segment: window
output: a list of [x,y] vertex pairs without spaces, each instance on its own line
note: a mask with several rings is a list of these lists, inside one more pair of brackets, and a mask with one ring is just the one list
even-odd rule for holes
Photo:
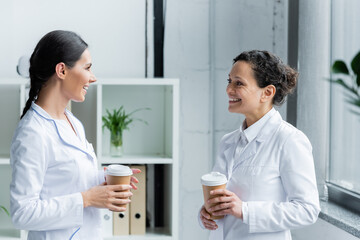
[[[328,178],[330,199],[340,203],[347,204],[346,206],[354,209],[360,212],[360,115],[353,114],[352,110],[357,109],[359,113],[360,108],[353,107],[347,101],[347,94],[342,87],[332,84],[331,89],[330,118],[330,154]],[[360,0],[350,0],[346,1],[338,0],[332,0],[331,31],[331,59],[332,63],[336,60],[340,59],[346,62],[348,66],[353,58],[360,50],[360,29],[358,25],[360,18],[359,12],[360,6]],[[352,79],[342,76],[332,75],[332,79],[340,77],[350,83]],[[343,201],[347,199],[351,201]]]

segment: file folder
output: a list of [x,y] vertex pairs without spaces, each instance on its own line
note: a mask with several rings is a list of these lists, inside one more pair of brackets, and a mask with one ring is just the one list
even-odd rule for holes
[[103,237],[112,237],[113,235],[113,212],[107,209],[101,209],[102,225],[103,233]]
[[144,165],[135,165],[137,166],[132,166],[132,168],[137,168],[141,170],[141,173],[135,174],[136,178],[140,181],[136,185],[138,189],[136,190],[132,190],[133,196],[131,197],[130,210],[130,234],[133,235],[144,235],[146,231],[146,166]]
[[114,236],[125,235],[129,235],[129,208],[130,208],[128,204],[126,211],[124,212],[113,212],[113,234]]

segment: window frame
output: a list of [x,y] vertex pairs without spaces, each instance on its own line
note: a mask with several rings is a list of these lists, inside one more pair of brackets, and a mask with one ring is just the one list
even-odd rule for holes
[[[360,214],[360,193],[353,191],[338,185],[335,183],[331,182],[330,177],[331,167],[331,163],[334,159],[331,153],[332,139],[331,133],[332,126],[332,122],[331,113],[333,104],[332,103],[332,99],[334,88],[333,84],[329,84],[330,89],[329,104],[329,115],[328,134],[329,138],[328,139],[328,150],[329,156],[326,161],[326,175],[325,184],[328,190],[328,200],[336,204],[359,214]],[[329,65],[333,64],[333,33],[332,35],[334,24],[334,5],[335,5],[333,0],[331,0],[330,31],[331,32],[330,39],[330,61]],[[334,79],[332,73],[330,73],[330,79]]]

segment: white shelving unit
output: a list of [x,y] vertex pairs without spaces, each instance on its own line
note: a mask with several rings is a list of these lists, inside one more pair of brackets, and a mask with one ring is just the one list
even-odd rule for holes
[[[96,151],[100,169],[103,165],[114,164],[144,164],[150,166],[163,165],[166,184],[164,186],[164,205],[162,210],[164,214],[164,227],[148,227],[144,236],[135,235],[106,237],[105,240],[119,240],[123,239],[146,240],[178,240],[178,223],[179,169],[179,79],[166,79],[144,78],[137,79],[103,78],[98,77],[98,81],[90,87],[84,103],[72,103],[72,113],[83,122],[88,141],[92,142]],[[28,81],[20,79],[0,80],[0,110],[4,113],[0,117],[1,124],[0,149],[0,170],[10,172],[9,159],[9,152],[12,135],[18,122],[22,110],[25,104],[25,88]],[[141,122],[134,121],[129,131],[124,132],[123,138],[124,146],[124,156],[117,158],[109,157],[110,136],[109,132],[102,129],[102,117],[107,109],[111,110],[122,106],[129,112],[139,108],[149,107],[151,110],[135,112],[134,117],[148,121],[148,126]],[[0,231],[0,240],[9,239],[26,239],[26,232],[12,228],[11,221],[3,213],[0,217],[0,226],[4,226]],[[9,207],[9,194],[8,189],[4,189],[2,184],[0,191],[5,192],[0,199],[0,204]],[[7,176],[6,182],[10,183],[11,176]],[[5,177],[0,172],[1,180]]]
[[[25,104],[25,88],[28,82],[27,80],[19,78],[15,78],[11,79],[0,79],[0,124],[0,178],[1,182],[0,189],[0,205],[4,206],[9,210],[10,203],[9,188],[11,179],[10,158],[10,148],[12,137],[20,117],[21,112]],[[0,240],[14,240],[25,239],[25,231],[21,231],[16,229],[12,226],[11,219],[4,213],[0,211]]]

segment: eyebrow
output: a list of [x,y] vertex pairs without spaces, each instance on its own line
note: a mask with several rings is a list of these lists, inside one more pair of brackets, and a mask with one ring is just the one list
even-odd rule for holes
[[[246,83],[247,80],[239,76],[234,76],[233,78],[238,80],[245,81]],[[228,77],[231,79],[231,77],[229,73]]]

